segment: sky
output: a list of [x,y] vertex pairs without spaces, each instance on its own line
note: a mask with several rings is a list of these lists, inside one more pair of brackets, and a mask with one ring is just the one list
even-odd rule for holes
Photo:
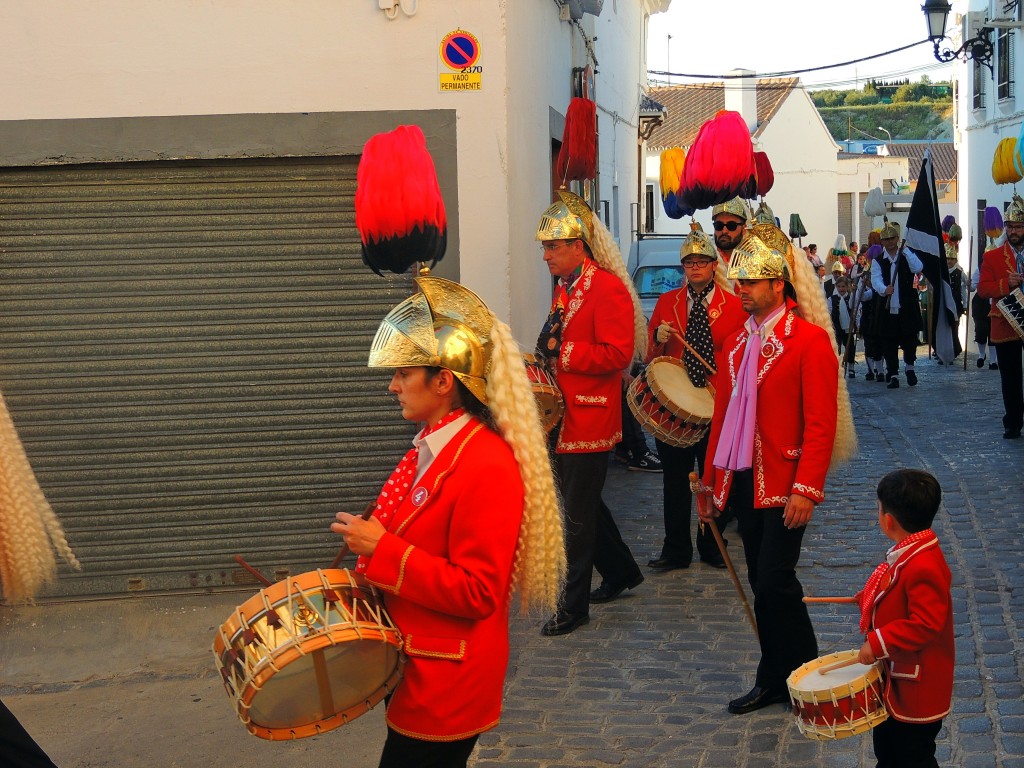
[[[951,78],[954,69],[935,60],[933,46],[926,42],[927,29],[921,0],[861,0],[849,3],[827,0],[734,0],[714,3],[708,0],[673,0],[669,11],[650,16],[648,40],[648,70],[718,76],[737,68],[754,70],[759,76],[826,66],[860,59],[918,43],[908,50],[848,66],[801,73],[799,77],[808,89],[830,88],[845,89],[862,87],[865,80],[907,78],[916,82],[925,74],[933,81]],[[670,80],[664,75],[648,75],[652,82],[663,84]],[[671,77],[671,83],[701,82],[693,78]],[[954,14],[950,14],[948,31],[954,28]]]

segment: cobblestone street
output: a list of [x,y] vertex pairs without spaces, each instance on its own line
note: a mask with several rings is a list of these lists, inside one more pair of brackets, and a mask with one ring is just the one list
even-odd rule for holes
[[[504,723],[483,738],[477,765],[536,767],[611,765],[635,768],[670,766],[875,765],[869,735],[818,743],[801,736],[789,711],[780,704],[743,717],[726,713],[726,701],[750,689],[758,655],[756,642],[727,573],[696,563],[690,569],[655,575],[611,604],[592,606],[591,624],[566,637],[549,639],[517,627]],[[1024,638],[1024,568],[1021,564],[1024,518],[1021,501],[1023,441],[1003,441],[998,372],[976,368],[972,354],[968,370],[919,360],[920,385],[896,390],[863,379],[863,363],[857,379],[848,381],[861,448],[855,461],[830,476],[825,504],[819,507],[805,537],[800,576],[809,595],[851,595],[859,589],[891,543],[878,531],[874,487],[883,473],[898,466],[924,468],[940,478],[944,504],[935,526],[954,576],[957,659],[954,710],[938,739],[940,763],[958,766],[1024,766]],[[609,473],[607,499],[639,563],[657,555],[661,544],[660,475],[629,472],[617,464]],[[811,605],[821,654],[860,647],[855,605]],[[730,552],[747,589],[738,534],[729,525]]]
[[[869,734],[826,743],[803,738],[786,706],[776,705],[743,717],[726,713],[726,701],[750,689],[757,657],[757,645],[727,572],[701,565],[656,576],[644,564],[661,549],[661,475],[627,471],[617,463],[609,471],[607,499],[648,579],[610,604],[592,606],[591,623],[567,637],[543,638],[538,631],[545,617],[514,618],[505,712],[500,727],[482,736],[474,761],[477,768],[555,768],[589,766],[640,768],[699,766],[874,766]],[[935,525],[954,576],[957,658],[954,710],[938,739],[941,765],[1024,767],[1024,638],[1024,567],[1021,563],[1024,522],[1021,501],[1024,441],[1003,441],[998,372],[975,368],[973,354],[967,370],[920,361],[918,387],[893,390],[861,378],[848,381],[861,445],[858,459],[829,478],[827,501],[817,511],[805,539],[800,574],[808,595],[853,595],[890,546],[877,527],[874,488],[879,476],[898,466],[925,468],[940,478],[945,502]],[[375,767],[384,735],[381,708],[338,730],[296,742],[266,742],[250,736],[236,719],[214,670],[208,648],[217,624],[246,596],[236,593],[53,604],[0,611],[4,651],[0,677],[0,695],[62,768],[133,768],[141,766],[340,764],[353,768]],[[860,647],[856,609],[849,605],[811,605],[821,654]],[[739,538],[732,525],[726,532],[734,562],[745,581]]]

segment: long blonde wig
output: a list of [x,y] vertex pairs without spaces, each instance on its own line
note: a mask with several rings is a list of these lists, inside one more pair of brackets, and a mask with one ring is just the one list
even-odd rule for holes
[[592,256],[600,267],[613,274],[622,281],[630,295],[634,310],[634,359],[641,361],[646,359],[648,342],[647,323],[634,285],[626,270],[620,251],[611,234],[596,215],[593,218],[590,245]]
[[491,312],[493,326],[491,330],[492,353],[486,388],[489,410],[499,433],[512,449],[519,468],[524,488],[524,508],[513,568],[512,589],[519,592],[521,609],[528,612],[535,609],[550,612],[556,610],[566,571],[566,560],[562,516],[537,402],[528,378],[521,353],[509,327]]
[[72,566],[79,570],[81,566],[69,546],[61,525],[38,484],[2,395],[0,395],[0,586],[6,599],[13,602],[27,602],[36,597],[43,586],[56,577],[55,551]]

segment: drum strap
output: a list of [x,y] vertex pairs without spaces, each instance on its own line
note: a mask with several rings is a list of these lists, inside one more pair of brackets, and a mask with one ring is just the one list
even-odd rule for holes
[[875,600],[878,592],[887,589],[891,581],[890,570],[904,553],[908,549],[913,545],[935,539],[936,535],[933,530],[929,528],[910,535],[889,550],[889,555],[886,560],[879,564],[869,577],[859,597],[861,612],[860,631],[866,635],[871,628],[871,621]]

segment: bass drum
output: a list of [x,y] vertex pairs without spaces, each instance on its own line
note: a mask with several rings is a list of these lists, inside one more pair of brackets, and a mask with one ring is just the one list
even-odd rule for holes
[[307,572],[268,586],[237,608],[218,630],[213,642],[213,653],[228,694],[240,719],[251,733],[267,740],[285,740],[313,736],[341,726],[370,710],[399,684],[404,660],[401,636],[384,609],[376,589],[360,575],[343,568]]

